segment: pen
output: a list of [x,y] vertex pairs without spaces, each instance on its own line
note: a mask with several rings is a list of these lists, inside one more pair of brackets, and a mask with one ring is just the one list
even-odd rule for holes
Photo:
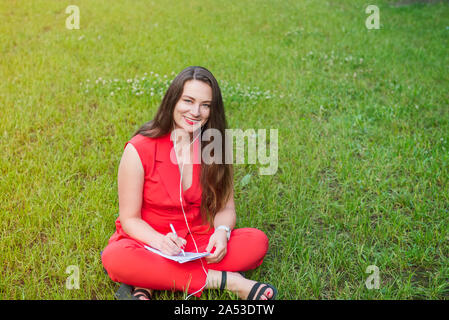
[[[172,224],[170,222],[170,227],[173,233],[177,236],[177,234]],[[183,249],[181,249],[182,252],[185,257],[185,253]]]

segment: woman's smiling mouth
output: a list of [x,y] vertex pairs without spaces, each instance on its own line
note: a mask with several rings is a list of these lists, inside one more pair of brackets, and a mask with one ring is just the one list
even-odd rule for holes
[[185,116],[184,117],[184,118],[187,124],[188,123],[190,125],[194,125],[200,122],[200,120],[197,120],[189,118]]

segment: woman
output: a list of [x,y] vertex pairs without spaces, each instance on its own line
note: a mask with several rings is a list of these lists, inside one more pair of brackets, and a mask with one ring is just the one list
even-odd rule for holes
[[[240,272],[260,266],[268,249],[268,239],[262,231],[252,228],[233,229],[236,221],[234,202],[232,164],[225,164],[225,161],[203,162],[199,154],[208,143],[200,143],[201,135],[208,129],[216,129],[225,137],[226,122],[220,88],[214,76],[205,68],[193,66],[185,69],[171,83],[153,120],[143,125],[125,145],[118,172],[119,216],[116,222],[116,231],[112,236],[102,254],[102,262],[112,281],[125,283],[133,287],[135,297],[145,300],[151,298],[152,290],[180,290],[199,297],[204,288],[225,288],[234,292],[242,299],[275,299],[276,289],[272,286],[244,278]],[[210,256],[183,264],[167,259],[145,249],[145,245],[155,248],[169,255],[177,255],[184,250],[188,252],[210,252]],[[225,159],[225,149],[223,144],[221,156]],[[171,223],[176,233],[172,232]]]

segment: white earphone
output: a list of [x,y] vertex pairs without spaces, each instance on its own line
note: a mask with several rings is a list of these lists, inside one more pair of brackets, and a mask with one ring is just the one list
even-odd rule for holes
[[[197,253],[199,253],[199,251],[195,240],[189,226],[185,212],[183,208],[182,193],[182,177],[183,173],[184,161],[181,167],[180,173],[180,177],[179,196],[181,207],[185,220],[188,230],[192,237]],[[204,266],[202,259],[200,259],[201,264],[204,271],[206,275],[206,281],[203,287],[200,288],[200,289],[193,293],[187,296],[185,300],[188,300],[191,296],[200,291],[206,286],[207,282],[207,276],[208,274]],[[175,152],[176,157],[177,157],[176,148],[177,137],[176,128],[175,131],[175,138],[174,142]],[[200,131],[197,135],[189,145],[189,148],[201,134],[201,128]]]

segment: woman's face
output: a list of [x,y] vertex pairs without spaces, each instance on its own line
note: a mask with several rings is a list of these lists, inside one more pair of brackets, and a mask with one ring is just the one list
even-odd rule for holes
[[212,89],[207,83],[197,80],[190,80],[185,82],[182,95],[175,107],[173,116],[176,129],[183,129],[189,133],[192,133],[206,123],[210,114],[210,107],[212,100]]

